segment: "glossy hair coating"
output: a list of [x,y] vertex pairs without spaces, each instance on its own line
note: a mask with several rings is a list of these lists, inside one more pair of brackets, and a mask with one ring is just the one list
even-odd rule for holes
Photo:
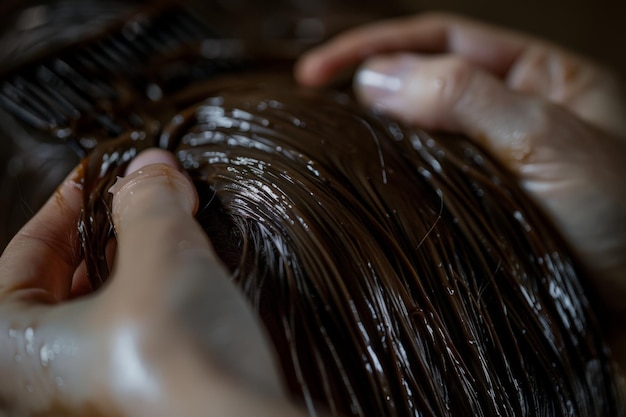
[[513,179],[466,139],[416,131],[361,109],[346,94],[305,90],[273,78],[239,76],[237,80],[199,85],[166,105],[176,111],[160,133],[150,138],[144,131],[99,147],[91,154],[86,172],[86,226],[87,257],[95,286],[106,278],[105,263],[92,258],[103,251],[109,234],[106,190],[115,179],[115,169],[101,170],[114,157],[123,163],[149,142],[173,151],[196,184],[202,201],[197,216],[222,259],[263,320],[275,344],[290,390],[306,404],[312,416],[325,409],[338,416],[614,416],[623,410],[616,376],[589,304],[574,267],[555,231],[517,186]]
[[209,67],[206,57],[178,46],[179,53],[169,53],[153,61],[160,64],[125,73],[120,69],[83,66],[71,47],[58,55],[90,85],[101,88],[104,79],[113,91],[67,127],[40,124],[38,130],[53,139],[66,134],[88,155],[83,161],[84,209],[78,229],[94,291],[108,278],[105,246],[114,235],[110,217],[111,196],[108,190],[136,154],[153,145],[172,151],[195,182],[201,202],[197,217],[222,260],[263,321],[275,347],[289,391],[312,415],[353,416],[601,416],[623,416],[625,404],[619,379],[576,268],[554,228],[520,190],[513,177],[464,137],[429,133],[404,126],[359,107],[347,92],[302,90],[285,77],[242,73],[232,78],[216,74],[231,72],[228,66]]

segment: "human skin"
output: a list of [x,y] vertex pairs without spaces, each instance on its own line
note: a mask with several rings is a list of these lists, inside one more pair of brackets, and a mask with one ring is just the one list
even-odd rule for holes
[[[117,254],[111,279],[99,293],[76,298],[80,293],[85,269],[79,262],[76,227],[82,202],[80,175],[76,170],[62,184],[44,207],[15,237],[0,258],[0,379],[0,415],[13,416],[170,416],[175,415],[206,416],[247,415],[296,416],[302,414],[285,400],[270,349],[257,321],[223,267],[216,259],[206,235],[192,217],[197,205],[197,195],[190,181],[176,167],[173,155],[160,150],[151,150],[139,155],[128,169],[134,172],[114,186],[113,215],[117,238]],[[223,333],[224,328],[238,330]]]
[[626,303],[626,190],[622,179],[626,177],[626,102],[622,85],[616,76],[604,68],[548,42],[448,14],[426,14],[376,23],[349,31],[304,55],[296,66],[295,75],[301,84],[318,87],[328,84],[347,70],[357,68],[353,88],[362,103],[411,124],[425,128],[466,134],[480,144],[516,176],[523,188],[551,218],[570,245],[586,272],[592,286],[606,310],[616,354],[626,351],[624,342]]

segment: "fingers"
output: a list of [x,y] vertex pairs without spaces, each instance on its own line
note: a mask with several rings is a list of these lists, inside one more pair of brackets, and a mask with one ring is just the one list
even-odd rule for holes
[[[623,238],[618,225],[623,225],[624,187],[620,185],[625,150],[623,141],[596,128],[562,107],[536,96],[513,91],[491,74],[455,56],[426,57],[411,55],[396,55],[369,59],[355,77],[355,92],[365,104],[375,107],[403,121],[428,129],[464,133],[478,142],[516,176],[520,184],[549,215],[572,246],[577,255],[615,296],[608,294],[603,298],[617,311],[623,311]],[[601,222],[589,219],[608,219]]]
[[379,56],[366,61],[355,76],[354,83],[355,92],[363,103],[388,113],[408,123],[419,125],[429,129],[438,129],[450,131],[462,131],[474,136],[484,136],[482,124],[478,119],[471,120],[470,114],[479,114],[494,101],[501,102],[511,100],[510,95],[502,85],[487,73],[454,56],[427,57],[414,55],[403,54],[390,56]]
[[[228,273],[216,257],[206,235],[193,217],[199,200],[191,182],[176,167],[171,155],[159,150],[152,150],[143,153],[135,159],[129,168],[132,172],[114,186],[113,216],[117,237],[118,251],[111,290],[116,289],[116,302],[132,306],[132,313],[153,320],[173,320],[197,345],[210,361],[229,374],[259,390],[279,395],[282,389],[272,353],[260,324]],[[181,342],[174,337],[170,351],[175,351]]]
[[79,263],[79,243],[77,235],[79,214],[82,206],[82,193],[78,169],[67,177],[40,211],[16,236],[7,247],[0,260],[0,297],[10,295],[24,300],[48,302],[56,302],[66,299],[69,294],[73,275]]
[[455,56],[426,57],[411,55],[395,55],[373,58],[366,62],[355,77],[355,92],[362,101],[408,123],[418,125],[423,128],[465,133],[479,141],[498,158],[513,170],[519,170],[524,163],[530,163],[539,156],[546,156],[538,152],[542,144],[537,140],[551,132],[550,116],[557,110],[546,102],[539,99],[513,92],[491,74]]
[[295,74],[297,81],[308,86],[321,86],[329,83],[349,69],[353,69],[369,57],[399,52],[433,53],[454,55],[500,78],[512,90],[534,95],[558,104],[569,110],[579,117],[609,132],[622,136],[626,128],[624,94],[616,77],[600,66],[550,43],[524,35],[494,27],[457,16],[444,14],[425,14],[419,16],[376,23],[352,30],[305,54],[296,65]]
[[144,273],[131,278],[139,285],[159,285],[154,282],[155,276],[168,275],[161,273],[170,269],[172,264],[180,264],[184,253],[200,254],[210,259],[214,258],[212,249],[204,233],[193,217],[198,203],[198,197],[190,181],[178,169],[172,155],[161,150],[149,150],[136,158],[129,167],[129,175],[119,181],[110,191],[114,194],[113,205],[113,218],[118,242],[117,277],[127,277],[126,269],[135,270],[139,265]]
[[[197,205],[197,196],[191,182],[177,169],[174,156],[162,151],[152,150],[139,155],[130,167],[131,173],[114,187],[113,216],[117,234],[118,254],[110,284],[97,295],[52,307],[12,302],[0,302],[0,333],[8,335],[7,343],[0,343],[0,374],[13,376],[4,383],[0,380],[0,402],[7,398],[10,414],[20,415],[41,414],[53,408],[65,415],[82,408],[88,399],[95,409],[106,409],[116,412],[149,402],[159,412],[165,400],[151,391],[151,387],[168,387],[156,393],[178,392],[182,401],[189,400],[187,387],[195,382],[220,384],[223,379],[253,386],[256,391],[283,393],[271,350],[258,322],[223,267],[215,259],[209,241],[192,217]],[[69,295],[73,275],[82,275],[81,269],[65,234],[70,230],[74,233],[81,204],[81,190],[71,178],[14,241],[0,261],[1,289],[5,295],[30,286],[40,292]],[[226,370],[226,374],[213,372],[217,369]]]
[[626,120],[623,116],[626,112],[624,97],[618,78],[608,70],[573,54],[567,52],[559,48],[540,44],[534,44],[529,46],[508,73],[505,81],[508,87],[514,90],[530,94],[534,94],[561,105],[583,119],[607,131],[623,136],[626,129]]
[[311,51],[303,56],[297,65],[295,73],[297,79],[304,85],[317,86],[327,84],[343,69],[355,66],[366,58],[374,55],[405,51],[429,53],[453,53],[497,75],[504,75],[532,40],[528,37],[456,16],[443,14],[427,14],[403,19],[396,19],[361,27],[345,33],[328,43]]

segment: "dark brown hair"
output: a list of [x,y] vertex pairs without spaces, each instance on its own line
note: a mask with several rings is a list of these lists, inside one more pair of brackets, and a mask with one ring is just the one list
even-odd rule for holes
[[[360,108],[346,92],[322,92],[297,88],[287,77],[252,74],[234,77],[216,76],[232,69],[188,52],[157,58],[158,66],[137,67],[131,74],[120,69],[85,66],[71,47],[56,54],[89,85],[101,88],[103,79],[115,91],[78,116],[71,126],[38,125],[39,136],[52,138],[69,132],[70,142],[88,155],[84,162],[84,211],[79,230],[92,285],[95,291],[108,277],[105,247],[112,234],[109,187],[137,153],[152,145],[173,151],[196,184],[202,203],[197,216],[220,256],[264,322],[276,348],[289,389],[314,415],[323,410],[338,416],[623,416],[625,402],[619,391],[620,382],[579,275],[558,233],[520,190],[514,179],[465,137],[429,133],[407,127]],[[150,85],[160,88],[159,97],[148,95]],[[37,72],[26,69],[19,74],[27,78]]]
[[[196,183],[202,199],[198,219],[211,238],[218,253],[264,321],[276,347],[291,391],[306,403],[313,416],[320,406],[335,415],[376,416],[502,416],[614,416],[623,410],[614,369],[576,271],[558,235],[508,175],[486,155],[462,137],[435,136],[408,128],[360,109],[347,94],[303,91],[287,83],[251,78],[214,92],[216,83],[194,92],[203,99],[177,113],[158,138],[161,145],[173,151]],[[86,217],[96,221],[87,229],[88,259],[104,251],[107,230],[106,189],[114,179],[114,173],[89,178]],[[101,169],[103,155],[134,154],[138,143],[127,140],[91,154],[90,165]],[[105,278],[105,271],[93,269],[94,276]]]

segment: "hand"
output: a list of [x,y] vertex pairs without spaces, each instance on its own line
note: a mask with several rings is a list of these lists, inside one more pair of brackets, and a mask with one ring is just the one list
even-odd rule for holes
[[173,155],[152,149],[138,156],[128,169],[133,173],[114,186],[113,216],[117,237],[117,252],[112,277],[100,292],[70,300],[79,293],[86,272],[79,262],[76,229],[82,198],[78,171],[73,172],[44,207],[11,242],[0,259],[0,415],[203,416],[256,415],[300,416],[285,400],[270,350],[260,327],[215,255],[205,235],[192,216],[197,204],[197,196],[189,180],[175,168]]
[[610,311],[621,318],[626,311],[626,131],[626,104],[618,80],[605,69],[546,42],[453,16],[435,14],[393,20],[355,29],[306,54],[296,66],[296,78],[304,85],[320,86],[328,83],[345,70],[360,64],[354,80],[355,92],[363,103],[404,121],[428,129],[464,133],[482,145],[517,177],[521,185],[554,221],[586,269]]

